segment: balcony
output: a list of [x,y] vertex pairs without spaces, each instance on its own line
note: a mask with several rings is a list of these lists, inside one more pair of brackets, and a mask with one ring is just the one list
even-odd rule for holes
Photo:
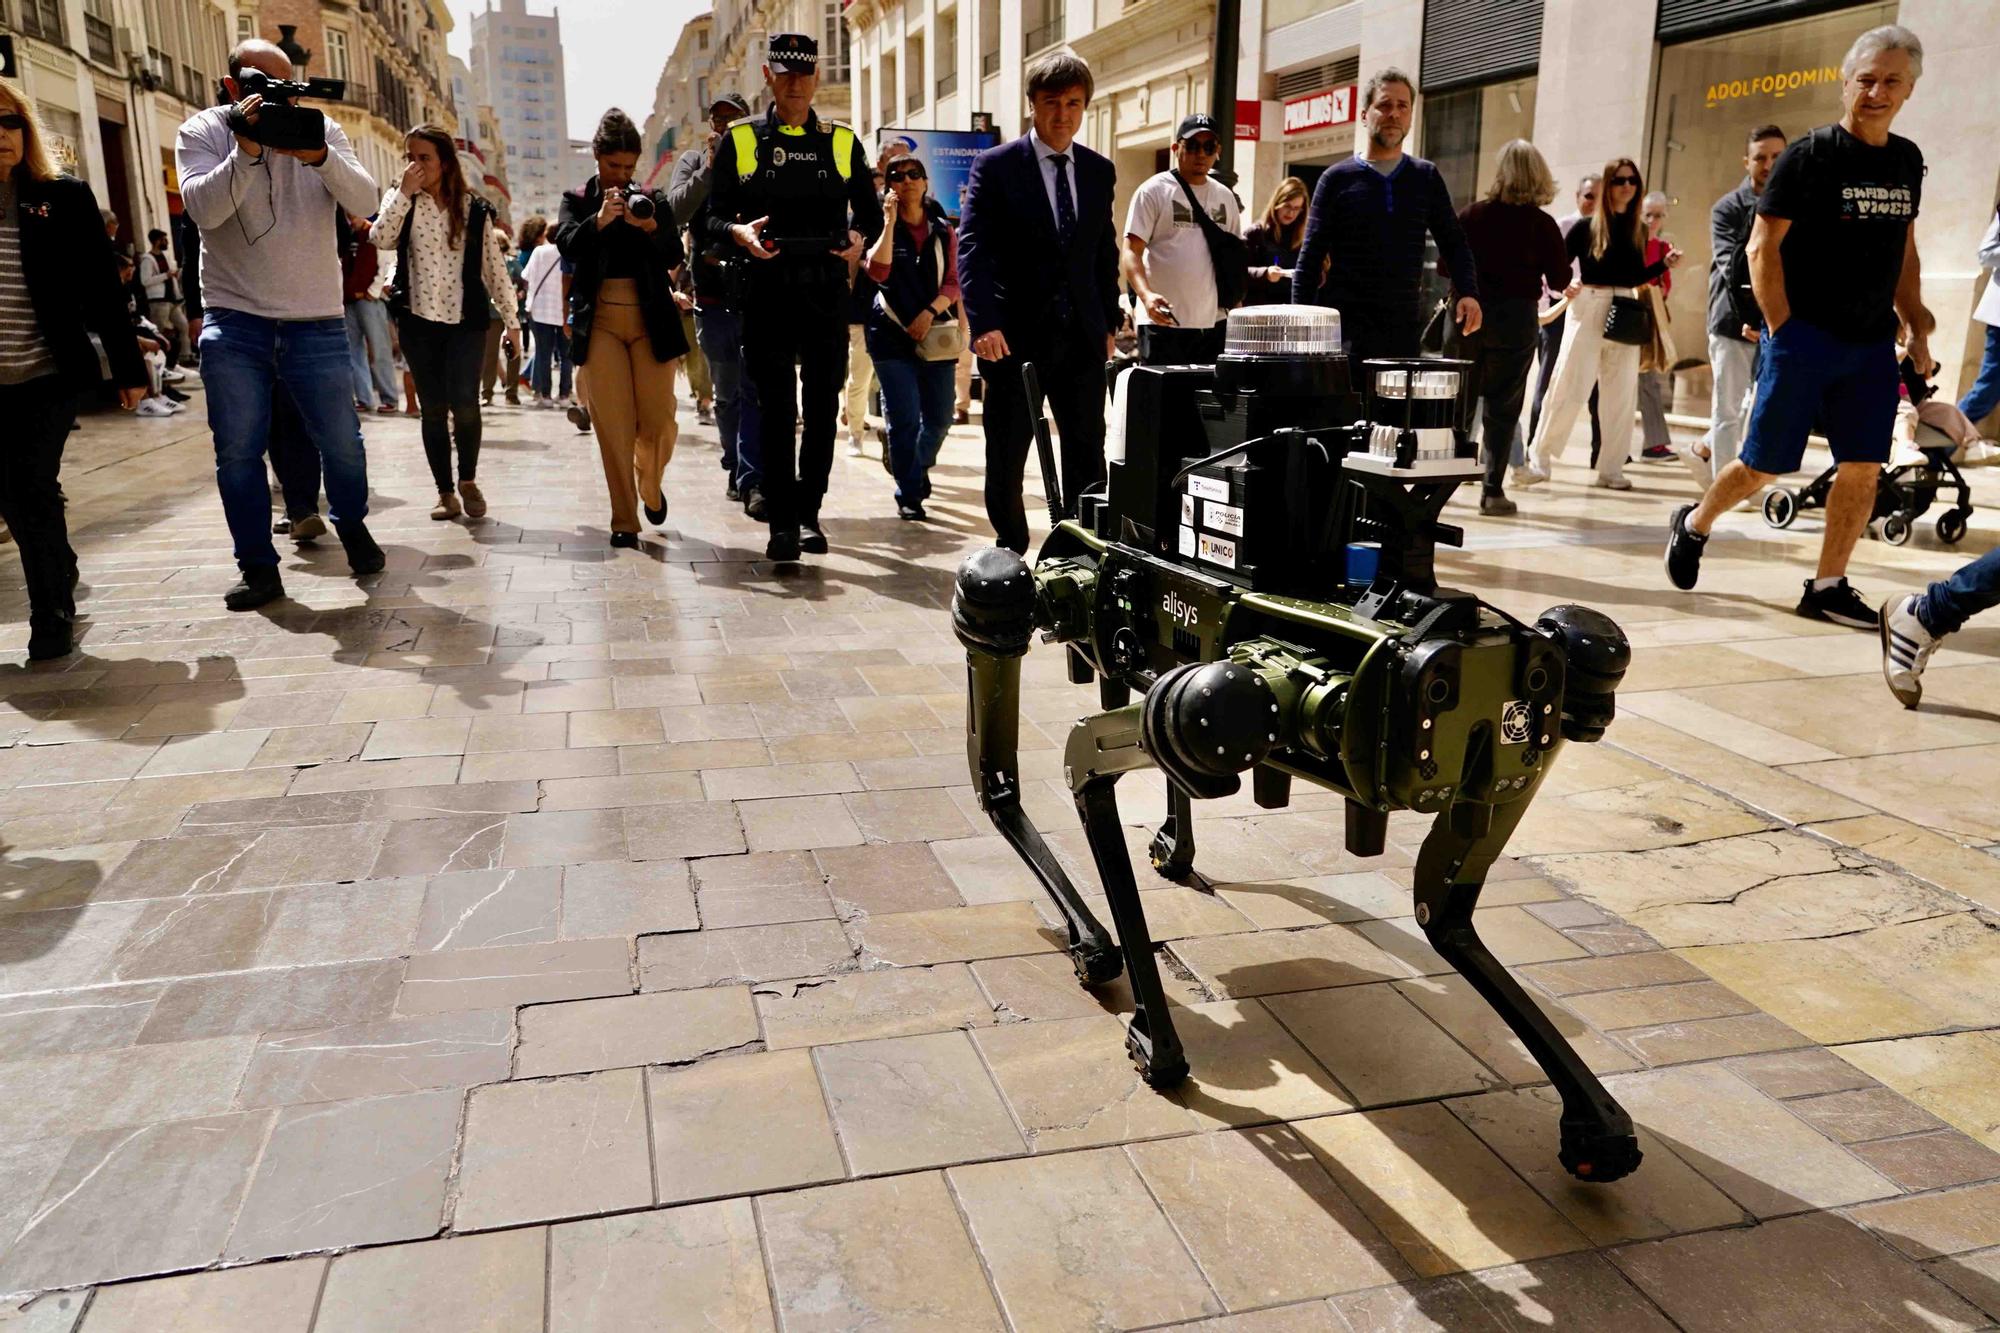
[[1001,53],[997,50],[983,53],[981,57],[981,78],[995,77],[999,72],[1001,67]]
[[936,81],[935,92],[936,99],[940,101],[955,94],[958,86],[956,73],[954,69],[941,77]]
[[1023,45],[1024,55],[1031,55],[1061,42],[1064,34],[1064,16],[1059,12],[1048,21],[1026,32]]
[[921,89],[911,90],[906,99],[906,114],[913,115],[919,112],[926,102]]
[[98,63],[112,66],[116,65],[116,50],[113,30],[110,24],[100,17],[86,12],[84,16],[84,23],[87,53],[92,60]]

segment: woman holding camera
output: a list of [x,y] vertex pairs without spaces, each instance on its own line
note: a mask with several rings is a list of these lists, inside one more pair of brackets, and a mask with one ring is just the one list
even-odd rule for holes
[[866,343],[882,391],[889,467],[896,484],[898,516],[905,520],[924,520],[923,502],[930,496],[929,470],[952,422],[955,406],[955,364],[967,341],[960,311],[955,235],[939,204],[929,196],[925,167],[915,155],[892,158],[885,171],[884,227],[867,259],[867,275],[876,285],[866,324]]
[[602,116],[592,142],[598,172],[578,189],[564,194],[554,243],[575,269],[571,290],[572,360],[589,375],[589,414],[598,439],[611,503],[611,546],[637,547],[640,504],[649,523],[663,525],[668,514],[662,479],[677,439],[675,368],[688,349],[671,286],[671,272],[685,261],[684,247],[663,198],[632,184],[641,148],[640,130],[623,111],[614,107]]
[[[469,190],[449,131],[421,124],[405,136],[407,164],[401,182],[384,194],[370,238],[380,250],[395,250],[399,258],[389,304],[398,316],[400,344],[416,387],[424,448],[440,498],[430,517],[441,522],[460,515],[483,518],[488,507],[475,479],[482,431],[480,397],[487,328],[496,309],[504,323],[508,357],[518,357],[519,337],[517,303],[500,236],[488,206]],[[452,445],[457,445],[457,485],[453,482]]]
[[101,341],[122,410],[133,411],[145,396],[148,377],[90,186],[58,172],[33,105],[12,83],[0,81],[0,421],[5,423],[6,447],[0,450],[0,511],[19,553],[29,604],[29,660],[55,659],[71,653],[77,562],[69,541],[58,473],[78,394],[96,390],[101,379],[92,335]]

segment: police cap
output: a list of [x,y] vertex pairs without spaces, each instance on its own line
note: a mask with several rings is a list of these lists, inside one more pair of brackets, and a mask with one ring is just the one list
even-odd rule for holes
[[818,45],[814,38],[800,33],[777,33],[770,36],[767,52],[766,62],[773,73],[811,74],[817,71]]

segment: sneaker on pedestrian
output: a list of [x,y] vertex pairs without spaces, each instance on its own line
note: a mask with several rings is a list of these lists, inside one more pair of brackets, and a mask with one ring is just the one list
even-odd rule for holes
[[1866,603],[1843,577],[1825,588],[1818,587],[1816,580],[1807,579],[1796,611],[1802,616],[1860,629],[1876,629],[1882,623],[1877,609]]
[[1600,488],[1616,491],[1629,491],[1633,489],[1632,483],[1622,475],[1614,477],[1599,477],[1594,480],[1593,485]]
[[445,521],[458,517],[463,511],[458,494],[453,492],[440,492],[438,504],[431,510],[430,517],[436,521]]
[[1713,457],[1698,454],[1696,445],[1687,445],[1680,450],[1680,457],[1704,495],[1714,479]]
[[1518,509],[1517,504],[1502,493],[1482,494],[1479,503],[1479,512],[1484,516],[1506,517],[1516,514]]
[[162,397],[149,397],[142,400],[135,410],[135,416],[154,418],[172,417],[179,410],[174,404]]
[[181,392],[170,387],[163,387],[162,395],[175,404],[185,404],[191,400],[190,395]]
[[1684,591],[1694,589],[1698,580],[1701,560],[1708,536],[1694,532],[1687,523],[1696,506],[1689,503],[1676,509],[1671,517],[1665,555],[1666,568],[1671,582],[1675,587]]
[[741,502],[741,493],[733,477],[726,483],[725,492],[726,498],[731,501]]
[[68,656],[73,650],[72,626],[67,623],[46,623],[32,627],[27,650],[29,661],[46,661]]
[[1879,631],[1883,652],[1883,673],[1890,692],[1907,709],[1917,708],[1922,698],[1922,674],[1940,639],[1929,632],[1916,613],[1917,599],[1916,595],[1900,594],[1890,598],[1881,609]]
[[864,439],[859,433],[850,433],[848,447],[848,454],[853,457],[865,457]]
[[240,580],[225,593],[225,606],[232,611],[246,611],[255,609],[285,596],[278,568],[274,565],[252,565],[243,567]]
[[375,410],[378,414],[388,416],[396,415],[399,411],[398,405],[392,403],[382,403],[377,406]]
[[920,503],[898,503],[898,518],[907,521],[923,521],[928,516]]
[[744,492],[743,505],[747,517],[754,521],[761,522],[767,518],[767,501],[759,488],[753,486]]
[[1517,488],[1531,487],[1548,481],[1551,474],[1545,469],[1531,462],[1511,469],[1511,480]]
[[588,433],[591,429],[591,419],[588,409],[580,404],[573,404],[567,408],[566,413],[567,418],[580,433]]
[[169,368],[161,372],[161,379],[164,384],[177,384],[183,382],[186,373],[176,368]]
[[795,562],[800,558],[801,546],[799,533],[795,530],[773,531],[768,539],[765,554],[767,559],[775,562],[786,563]]
[[802,523],[798,539],[800,548],[805,553],[820,555],[828,554],[829,548],[828,539],[819,519],[815,517]]
[[462,503],[463,511],[466,517],[476,519],[485,517],[488,511],[487,502],[476,481],[468,478],[460,480],[458,487],[458,493]]
[[346,554],[351,572],[358,577],[379,573],[386,566],[386,556],[373,538],[364,521],[357,519],[336,521],[335,528]]
[[324,535],[327,530],[326,523],[316,512],[299,519],[293,520],[289,526],[289,534],[294,542],[303,544]]
[[1666,462],[1676,457],[1674,448],[1669,444],[1658,444],[1644,447],[1640,455],[1643,460],[1654,462]]

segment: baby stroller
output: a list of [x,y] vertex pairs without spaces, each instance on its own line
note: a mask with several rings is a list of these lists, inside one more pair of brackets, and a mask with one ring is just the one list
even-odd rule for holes
[[[1879,477],[1868,533],[1898,547],[1908,542],[1918,521],[1939,500],[1941,491],[1955,487],[1957,502],[1934,520],[1937,536],[1945,545],[1955,545],[1965,536],[1972,509],[1969,486],[1952,457],[1958,444],[1931,426],[1918,426],[1915,441],[1924,461],[1884,468]],[[1764,498],[1762,509],[1765,522],[1776,529],[1789,528],[1803,510],[1824,508],[1837,471],[1837,464],[1801,488],[1774,487]],[[1900,366],[1911,402],[1921,404],[1935,392],[1935,386],[1924,383],[1907,357]]]

